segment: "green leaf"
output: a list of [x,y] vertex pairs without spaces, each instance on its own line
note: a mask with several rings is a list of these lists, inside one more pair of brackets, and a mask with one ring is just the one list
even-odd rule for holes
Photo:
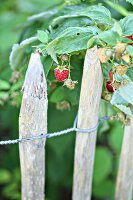
[[59,102],[60,101],[65,99],[65,92],[63,87],[61,87],[63,86],[59,87],[55,90],[54,91],[51,95],[49,99],[50,102],[55,103]]
[[96,37],[94,36],[90,38],[87,44],[87,47],[90,48],[94,43],[96,39]]
[[123,35],[125,36],[132,35],[133,33],[133,15],[130,15],[120,20],[120,24],[121,26],[123,31]]
[[2,184],[9,183],[9,182],[11,179],[11,174],[9,173],[10,172],[5,169],[0,169],[0,184]]
[[112,31],[117,32],[121,37],[122,33],[122,29],[118,21],[115,21],[115,22],[111,30],[114,30]]
[[79,16],[88,17],[95,23],[95,22],[101,24],[107,24],[111,25],[113,24],[113,20],[112,20],[110,11],[106,8],[104,6],[98,5],[89,6],[83,5],[79,5],[81,6],[74,6],[68,7],[65,9],[64,10],[64,15],[56,18],[53,21],[52,26],[55,26],[56,24],[60,24],[62,20],[63,21],[65,19],[79,17]]
[[128,102],[122,98],[118,91],[118,90],[114,92],[112,97],[111,102],[113,105],[118,104],[128,104]]
[[[130,81],[129,77],[125,74],[122,76],[121,76],[116,72],[114,75],[115,80],[119,82],[126,81],[124,80],[129,80]],[[116,66],[117,66],[117,65],[116,64]]]
[[128,115],[132,115],[131,109],[128,107],[128,101],[127,101],[120,95],[118,90],[116,91],[115,91],[113,95],[111,100],[111,104],[115,106],[121,110],[123,112]]
[[58,41],[55,48],[56,53],[60,54],[69,53],[82,50],[85,49],[87,49],[87,43],[89,38],[94,35],[99,31],[97,28],[93,27],[82,28],[78,27],[73,27],[66,29],[62,34],[58,40]]
[[78,27],[69,27],[60,34],[56,39],[49,43],[46,49],[48,54],[56,61],[55,53],[59,54],[70,53],[78,51],[85,49],[87,49],[87,43],[90,37],[93,37],[91,36],[95,35],[101,31],[98,28],[94,27],[82,27],[84,28]]
[[7,81],[3,80],[0,79],[0,90],[6,90],[10,89],[10,85]]
[[43,62],[44,64],[44,68],[46,78],[48,74],[52,65],[53,61],[50,56],[46,56],[48,57],[45,57]]
[[105,179],[110,173],[112,169],[112,155],[108,149],[104,147],[97,147],[96,150],[95,158],[94,167],[94,172],[93,179],[94,183],[97,183]]
[[109,1],[105,1],[107,0],[103,1],[107,4],[119,13],[124,16],[128,16],[129,14],[129,12],[122,6],[113,2]]
[[129,67],[131,68],[128,68],[126,75],[127,73],[127,75],[131,80],[132,82],[133,80],[133,67]]
[[20,66],[21,66],[21,64],[22,58],[26,48],[27,48],[27,46],[34,42],[39,38],[35,37],[32,37],[30,38],[29,38],[23,41],[19,44],[15,44],[13,45],[9,60],[10,61],[10,65],[13,70],[17,67]]
[[125,105],[114,105],[127,115],[131,115],[130,116],[132,115],[131,109]]
[[129,82],[128,85],[124,86],[118,88],[118,92],[124,100],[133,105],[133,82]]
[[48,34],[46,32],[39,30],[38,29],[37,34],[38,40],[45,44],[46,42],[47,44],[49,37],[48,39]]
[[54,40],[47,45],[46,50],[48,55],[50,55],[54,62],[55,61],[58,65],[57,55],[56,57],[55,47],[57,43],[57,40],[56,39]]
[[112,30],[107,30],[109,31],[105,31],[99,34],[98,37],[102,40],[108,44],[113,46],[121,40],[121,39],[120,35],[116,32]]
[[129,45],[126,47],[126,51],[130,54],[129,55],[133,57],[133,46]]
[[126,37],[123,37],[122,40],[122,42],[127,44],[132,43],[132,40]]
[[66,28],[71,27],[76,27],[74,26],[79,27],[83,27],[90,26],[94,24],[88,17],[84,17],[80,16],[82,17],[70,18],[64,19],[63,22],[62,22],[58,24],[57,25],[57,26],[51,28],[53,28],[51,34],[50,32],[50,36],[53,40],[54,39],[60,35],[58,34],[62,34],[60,33],[66,29]]

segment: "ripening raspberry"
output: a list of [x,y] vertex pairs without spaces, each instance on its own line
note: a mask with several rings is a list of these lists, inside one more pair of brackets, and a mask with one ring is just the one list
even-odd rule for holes
[[106,86],[106,87],[108,91],[113,93],[114,91],[114,90],[111,84],[112,82],[111,81],[107,81]]
[[55,77],[59,82],[63,82],[64,81],[68,78],[69,74],[69,70],[65,67],[62,69],[59,67],[58,67],[54,69],[54,73]]

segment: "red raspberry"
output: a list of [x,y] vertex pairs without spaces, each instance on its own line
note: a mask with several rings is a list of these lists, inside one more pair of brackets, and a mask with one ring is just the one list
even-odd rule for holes
[[131,35],[129,36],[125,36],[128,38],[132,40],[133,40],[133,36]]
[[112,81],[113,79],[113,73],[112,68],[109,73],[109,76]]
[[[133,35],[128,35],[130,36],[124,36],[127,38],[131,40],[133,40]],[[131,43],[127,43],[130,45],[133,45],[132,41]]]
[[111,84],[112,82],[111,81],[107,81],[106,86],[107,90],[110,92],[114,92],[114,90]]
[[69,72],[70,71],[66,68],[60,69],[58,67],[54,69],[54,74],[56,78],[59,82],[63,82],[64,81],[68,78]]

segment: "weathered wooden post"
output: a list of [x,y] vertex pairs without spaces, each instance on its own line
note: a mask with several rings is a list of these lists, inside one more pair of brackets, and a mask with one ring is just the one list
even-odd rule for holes
[[[88,129],[93,127],[97,124],[99,116],[99,105],[101,97],[102,88],[103,82],[103,78],[101,69],[101,65],[97,55],[97,49],[95,46],[94,48],[87,50],[84,63],[82,82],[80,97],[79,109],[78,116],[78,125],[77,123],[78,128],[83,129]],[[93,173],[94,156],[95,152],[96,137],[96,133],[97,131],[90,133],[77,133],[76,138],[75,153],[74,172],[73,195],[73,200],[90,200],[91,196],[92,179]]]
[[129,126],[125,126],[125,129],[124,134],[122,147],[120,159],[118,172],[116,188],[116,200],[132,200],[133,190],[133,116],[131,119],[131,125]]
[[[40,58],[40,54],[37,52],[32,54],[30,60],[28,68],[26,74],[23,89],[23,96],[19,120],[19,130],[20,138],[24,138],[38,135],[42,133],[47,133],[47,88],[46,81],[43,69]],[[19,144],[20,152],[21,175],[22,177],[22,200],[44,200],[44,183],[45,173],[44,169],[45,155],[44,148],[45,142],[45,138],[40,140],[23,142]]]

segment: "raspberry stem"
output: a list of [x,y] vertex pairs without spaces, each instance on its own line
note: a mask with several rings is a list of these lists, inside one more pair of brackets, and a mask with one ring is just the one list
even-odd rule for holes
[[104,45],[104,43],[97,37],[98,40],[102,47],[106,47],[106,45]]
[[69,61],[68,59],[69,65],[68,66],[69,74],[68,78],[71,79],[70,70],[71,72],[70,66],[71,68],[70,59],[70,55],[69,57]]

